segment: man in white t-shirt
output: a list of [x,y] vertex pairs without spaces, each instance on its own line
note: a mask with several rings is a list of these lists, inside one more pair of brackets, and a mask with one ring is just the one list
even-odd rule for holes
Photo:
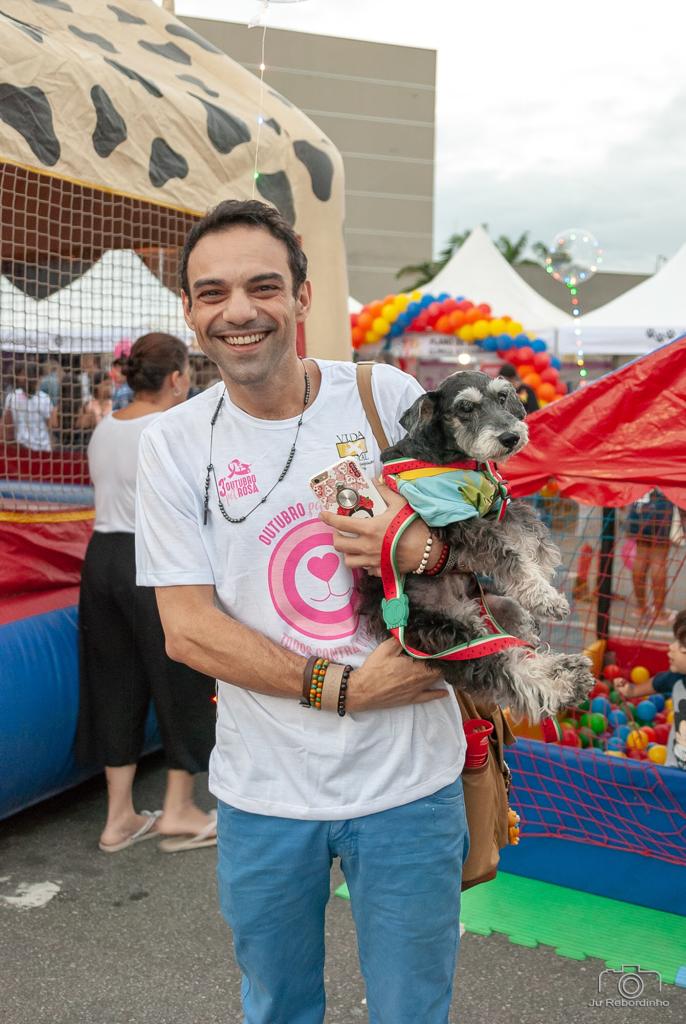
[[[307,481],[353,449],[366,475],[379,475],[379,452],[357,390],[354,364],[298,358],[295,333],[311,308],[307,263],[296,234],[273,208],[256,201],[226,201],[192,228],[182,255],[181,283],[186,319],[206,355],[217,364],[223,381],[158,419],[142,436],[139,461],[137,520],[138,584],[155,586],[170,656],[219,679],[217,739],[210,766],[210,788],[218,799],[218,869],[221,909],[232,928],[247,1024],[321,1024],[324,1017],[324,916],[332,858],[339,856],[351,895],[370,1017],[377,1024],[446,1024],[458,945],[461,868],[468,844],[460,774],[464,758],[464,738],[457,702],[438,672],[405,656],[394,639],[377,646],[355,608],[355,573],[379,567],[382,535],[403,500],[391,495],[388,511],[346,538],[323,523]],[[393,442],[403,435],[398,419],[422,391],[413,379],[390,366],[376,366],[373,377],[374,396],[385,431]],[[428,528],[420,521],[408,530],[398,554],[401,570],[415,570],[427,549]],[[320,710],[308,698],[315,655],[329,660]],[[342,667],[350,666],[347,691],[340,686]]]

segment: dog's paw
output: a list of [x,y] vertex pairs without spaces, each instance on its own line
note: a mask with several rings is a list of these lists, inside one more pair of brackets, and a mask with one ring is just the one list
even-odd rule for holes
[[536,617],[560,621],[564,619],[569,615],[570,609],[569,604],[565,596],[553,590],[541,598],[531,610]]
[[570,654],[568,655],[560,655],[556,660],[556,675],[563,677],[565,685],[565,706],[574,705],[585,699],[588,695],[595,682],[592,670],[592,664],[589,658],[581,654]]

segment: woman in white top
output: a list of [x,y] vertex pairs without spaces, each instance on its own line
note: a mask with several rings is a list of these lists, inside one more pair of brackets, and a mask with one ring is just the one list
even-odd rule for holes
[[16,441],[20,446],[35,451],[52,451],[51,431],[57,427],[57,413],[52,404],[48,395],[39,390],[40,376],[38,365],[34,362],[26,361],[18,366],[15,373],[15,387],[9,394],[5,402],[3,421],[4,441]]
[[[128,406],[103,419],[95,429],[88,448],[89,469],[95,492],[95,526],[83,566],[79,615],[81,656],[80,707],[76,742],[77,758],[85,764],[104,764],[108,790],[107,819],[98,844],[102,852],[118,852],[143,839],[166,835],[159,846],[167,853],[216,843],[215,815],[203,812],[193,801],[194,774],[206,771],[214,739],[215,707],[213,702],[215,681],[167,657],[154,589],[135,585],[135,495],[139,440],[144,429],[165,411],[185,400],[190,386],[187,347],[176,337],[158,333],[144,336],[134,343],[125,371],[135,396]],[[135,812],[132,789],[151,699],[156,713],[168,768],[166,795],[162,812]]]

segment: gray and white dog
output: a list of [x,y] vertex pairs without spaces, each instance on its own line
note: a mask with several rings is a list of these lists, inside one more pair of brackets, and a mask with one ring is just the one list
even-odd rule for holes
[[[553,653],[541,647],[536,618],[562,619],[570,612],[567,600],[551,583],[561,557],[542,522],[527,503],[513,500],[500,522],[492,514],[454,523],[433,532],[459,550],[459,570],[434,578],[409,573],[404,586],[411,605],[405,639],[414,648],[431,654],[486,635],[473,573],[491,577],[499,594],[488,594],[488,605],[501,629],[527,642],[532,648],[512,647],[501,652],[464,661],[440,661],[446,680],[476,699],[510,706],[514,713],[536,721],[584,698],[593,684],[589,659],[580,654]],[[381,454],[384,463],[407,457],[440,465],[467,460],[500,462],[522,448],[528,439],[524,408],[510,382],[500,377],[493,379],[483,372],[467,371],[452,374],[435,390],[420,397],[399,420],[408,432],[404,439]],[[379,578],[365,575],[360,587],[362,613],[368,616],[372,630],[380,637],[387,634],[379,606],[383,593]]]

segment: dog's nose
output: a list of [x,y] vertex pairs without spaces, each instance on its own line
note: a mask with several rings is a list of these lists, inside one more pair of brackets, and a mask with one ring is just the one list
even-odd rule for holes
[[503,447],[510,451],[513,449],[519,440],[519,435],[513,432],[505,432],[498,436],[498,440]]

